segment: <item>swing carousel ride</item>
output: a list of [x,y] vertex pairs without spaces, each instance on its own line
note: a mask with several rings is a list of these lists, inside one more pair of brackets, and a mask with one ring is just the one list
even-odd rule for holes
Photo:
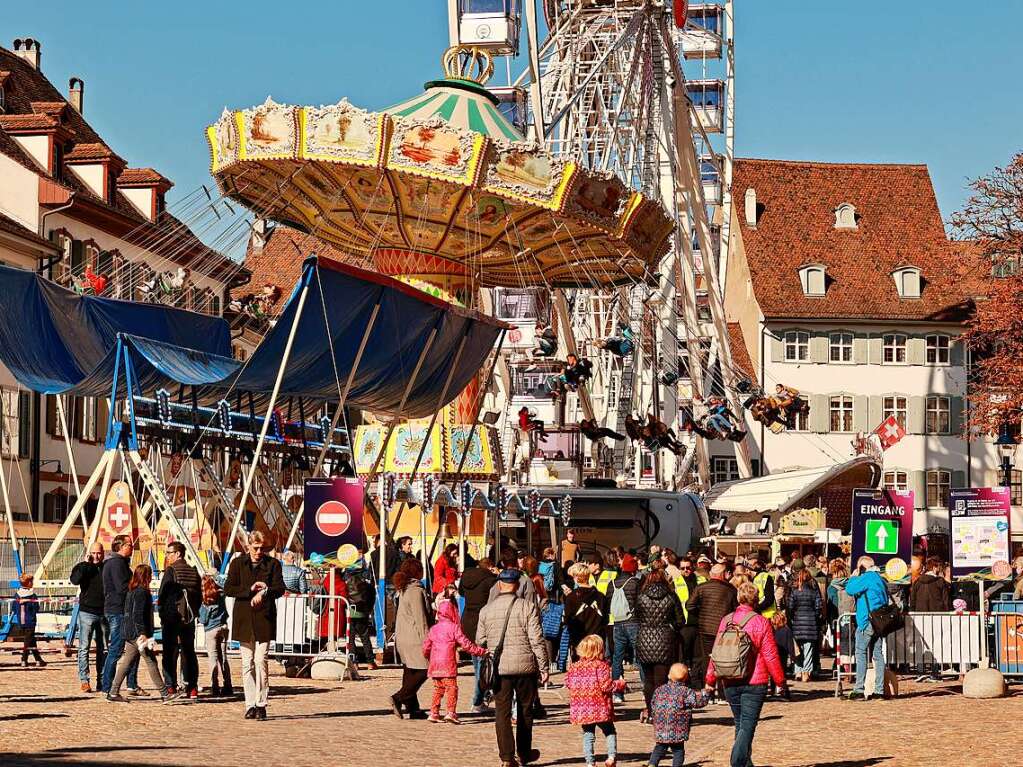
[[[704,130],[685,86],[677,35],[687,29],[686,4],[633,0],[544,0],[542,27],[532,3],[525,4],[528,62],[518,81],[490,90],[495,55],[516,57],[521,19],[515,0],[451,0],[452,44],[442,59],[443,77],[427,82],[423,92],[379,112],[352,105],[292,106],[273,102],[224,113],[206,132],[222,204],[239,203],[255,217],[291,227],[307,236],[301,278],[247,360],[232,360],[228,323],[175,308],[71,294],[35,276],[0,267],[0,358],[24,387],[43,394],[109,397],[106,449],[36,573],[40,585],[65,583],[54,558],[75,524],[82,520],[86,543],[130,533],[158,569],[168,540],[182,540],[194,564],[222,569],[253,528],[276,532],[283,548],[302,543],[302,477],[358,475],[367,486],[367,534],[419,536],[423,559],[446,538],[473,539],[477,556],[511,518],[564,524],[572,518],[572,496],[585,497],[581,472],[560,495],[546,494],[529,471],[549,432],[568,436],[581,465],[581,438],[591,440],[594,478],[648,498],[657,491],[639,488],[643,457],[656,457],[668,500],[678,501],[682,487],[708,484],[706,440],[731,440],[744,477],[750,473],[740,415],[744,405],[782,425],[800,405],[792,389],[769,401],[732,365],[714,258],[695,259],[714,250],[695,146]],[[549,430],[508,387],[510,356],[501,347],[518,329],[492,317],[502,288],[542,293],[555,315],[537,332],[533,356],[554,409]],[[680,344],[700,349],[696,281],[707,285],[713,326],[710,355],[689,354],[690,395],[679,398]],[[264,320],[273,315],[282,288],[268,284],[235,313]],[[26,332],[44,341],[30,349],[14,342]],[[480,18],[503,35],[481,40]],[[85,501],[96,490],[101,502],[90,520]],[[328,249],[350,263],[316,254]]]

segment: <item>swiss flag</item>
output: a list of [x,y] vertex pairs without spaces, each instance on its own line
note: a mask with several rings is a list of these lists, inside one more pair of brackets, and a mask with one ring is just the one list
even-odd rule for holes
[[882,449],[886,450],[899,442],[906,434],[905,428],[901,425],[894,415],[884,420],[873,432],[878,435],[881,443]]

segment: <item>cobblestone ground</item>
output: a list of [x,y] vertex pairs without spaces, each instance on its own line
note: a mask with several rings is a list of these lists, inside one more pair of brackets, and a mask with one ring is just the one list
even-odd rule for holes
[[[267,764],[308,765],[414,765],[422,767],[454,767],[498,764],[491,715],[464,715],[462,726],[398,720],[389,711],[387,696],[397,688],[400,672],[392,668],[366,673],[361,681],[338,683],[286,678],[274,663],[268,722],[243,721],[241,702],[204,701],[168,707],[147,699],[124,705],[108,704],[99,694],[80,694],[73,660],[48,651],[48,668],[21,670],[16,657],[5,651],[0,658],[0,766],[7,767],[116,764],[194,766]],[[1023,691],[997,701],[967,701],[954,683],[916,684],[903,680],[900,700],[853,703],[834,699],[832,684],[794,685],[793,701],[767,703],[757,735],[753,754],[757,765],[841,767],[880,765],[1001,765],[1018,753],[1019,723],[1023,716]],[[567,697],[560,688],[542,693],[551,716],[537,725],[534,739],[544,765],[582,765],[580,732],[567,721]],[[697,714],[685,764],[712,767],[727,765],[733,724],[726,706],[712,706]],[[644,765],[651,745],[651,729],[638,721],[641,693],[629,693],[626,705],[619,710],[619,765]],[[465,666],[460,681],[460,710],[468,710],[472,678]],[[428,705],[429,683],[419,695]]]

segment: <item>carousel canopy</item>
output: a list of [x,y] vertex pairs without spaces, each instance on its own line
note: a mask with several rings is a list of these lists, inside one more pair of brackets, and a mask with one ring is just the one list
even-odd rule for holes
[[444,58],[447,78],[427,83],[426,92],[382,112],[366,112],[344,100],[332,106],[304,107],[281,105],[270,99],[253,109],[225,112],[207,132],[212,158],[211,169],[223,193],[261,215],[297,227],[339,247],[371,258],[383,273],[452,276],[480,286],[596,287],[650,281],[667,249],[675,223],[659,203],[632,190],[613,174],[589,171],[528,141],[498,112],[496,98],[483,87],[494,69],[488,53],[479,50],[452,48]]
[[402,414],[418,418],[435,412],[450,369],[455,368],[442,405],[447,404],[478,373],[505,324],[456,307],[395,280],[324,259],[308,259],[300,281],[276,323],[246,362],[231,360],[228,326],[223,320],[154,304],[136,304],[108,299],[79,297],[29,272],[0,266],[0,358],[24,387],[44,393],[68,393],[86,396],[109,396],[121,347],[128,353],[136,392],[152,393],[160,388],[195,387],[202,401],[216,400],[230,393],[253,393],[260,402],[272,390],[297,311],[301,287],[310,286],[281,387],[281,396],[307,397],[314,400],[337,399],[353,367],[375,307],[379,306],[347,400],[351,406],[380,413],[396,413],[423,349],[433,334],[432,344],[413,384]]

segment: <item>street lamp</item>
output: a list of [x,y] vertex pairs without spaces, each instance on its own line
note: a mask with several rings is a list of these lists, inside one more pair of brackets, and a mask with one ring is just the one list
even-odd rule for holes
[[1001,457],[1000,469],[1001,473],[1001,486],[1006,487],[1011,487],[1012,481],[1012,471],[1014,467],[1013,458],[1018,444],[1012,423],[1002,422],[999,426],[999,433],[995,443]]

